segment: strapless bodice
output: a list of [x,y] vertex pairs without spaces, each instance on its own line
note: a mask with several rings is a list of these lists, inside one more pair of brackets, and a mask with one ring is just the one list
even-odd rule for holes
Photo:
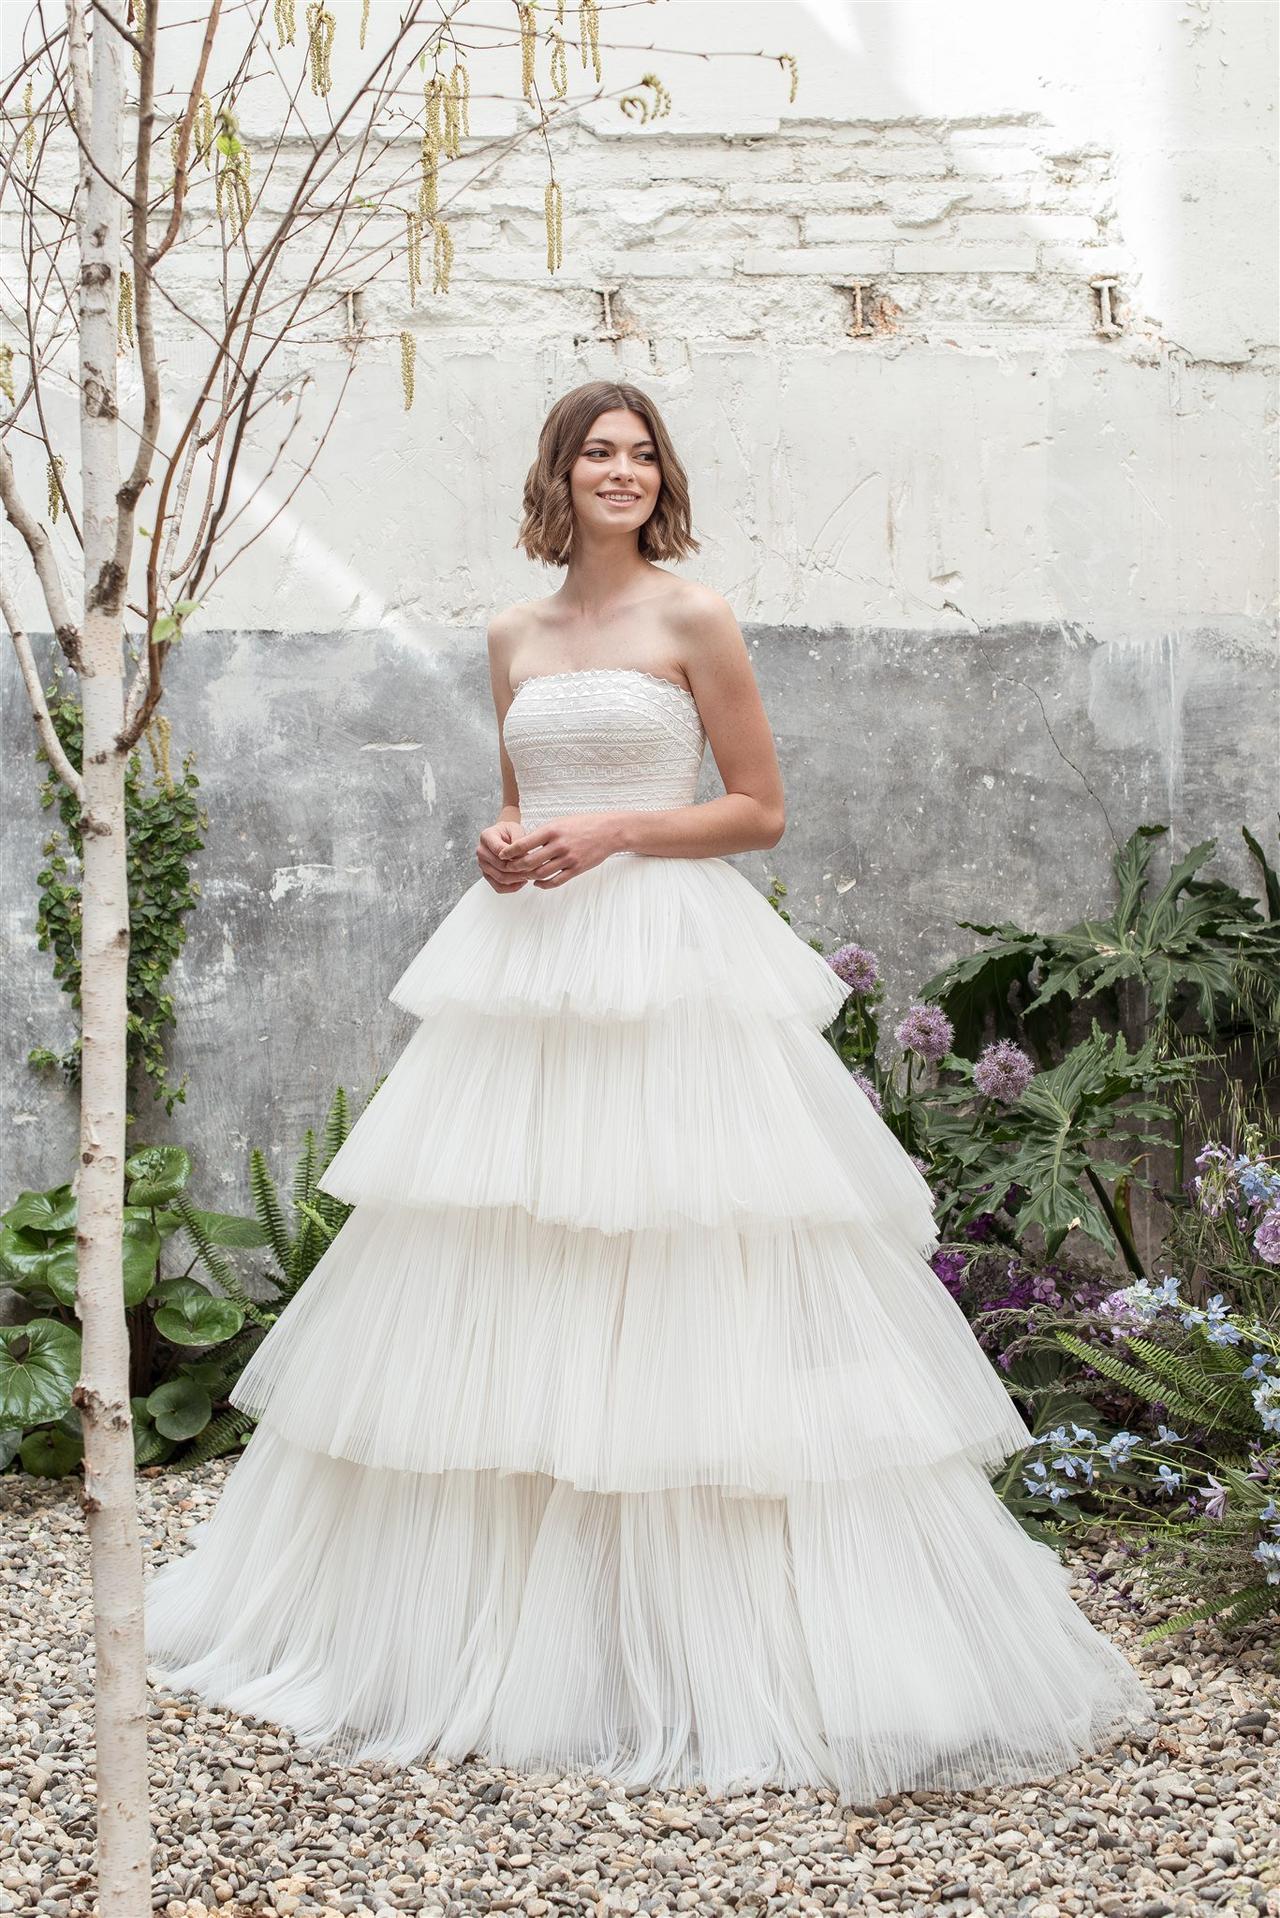
[[600,811],[664,810],[694,803],[706,736],[693,695],[672,681],[634,668],[597,668],[531,676],[520,682],[505,718],[502,734],[518,780],[522,824],[528,827],[565,814]]

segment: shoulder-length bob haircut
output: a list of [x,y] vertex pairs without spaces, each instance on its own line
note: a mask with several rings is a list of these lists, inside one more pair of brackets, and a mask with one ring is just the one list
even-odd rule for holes
[[649,561],[678,560],[701,548],[691,529],[691,510],[687,477],[662,418],[650,397],[633,384],[596,380],[570,390],[553,405],[541,429],[536,456],[525,480],[521,523],[516,542],[532,558],[553,566],[566,565],[572,548],[574,524],[569,476],[596,419],[605,412],[623,408],[643,418],[658,454],[662,482],[654,508],[638,534],[638,552]]

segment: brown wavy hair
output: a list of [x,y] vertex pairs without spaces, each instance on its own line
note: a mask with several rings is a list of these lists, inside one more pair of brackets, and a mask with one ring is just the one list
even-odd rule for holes
[[595,420],[604,412],[622,408],[642,417],[658,453],[661,476],[660,490],[651,513],[638,532],[638,551],[649,561],[679,560],[701,548],[693,534],[688,480],[665,425],[652,399],[635,385],[596,379],[571,390],[554,403],[541,429],[536,456],[526,478],[523,495],[523,514],[516,542],[532,558],[554,566],[567,565],[573,538],[573,514],[569,476]]

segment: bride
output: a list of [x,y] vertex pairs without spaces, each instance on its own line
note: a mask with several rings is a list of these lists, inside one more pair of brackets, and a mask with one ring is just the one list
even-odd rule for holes
[[[1054,1551],[1024,1534],[987,1479],[1031,1435],[928,1260],[938,1239],[927,1183],[823,1035],[850,990],[722,855],[775,846],[785,826],[779,763],[740,629],[722,597],[663,568],[694,550],[687,480],[657,407],[634,385],[591,381],[551,408],[525,488],[520,542],[530,557],[567,569],[558,592],[501,613],[488,632],[504,804],[476,847],[479,873],[389,992],[419,1024],[320,1182],[356,1208],[241,1374],[231,1401],[260,1421],[190,1551],[150,1575],[147,1644],[157,1682],[285,1727],[352,1760],[486,1757],[505,1767],[593,1771],[631,1783],[728,1789],[825,1784],[853,1803],[916,1788],[964,1788],[1053,1776],[1152,1713],[1125,1658],[1084,1619]],[[708,741],[725,791],[696,797]]]

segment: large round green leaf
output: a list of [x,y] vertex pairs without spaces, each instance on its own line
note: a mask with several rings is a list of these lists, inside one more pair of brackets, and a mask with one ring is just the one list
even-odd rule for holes
[[46,1233],[74,1230],[78,1206],[69,1183],[44,1191],[23,1190],[18,1198],[0,1217],[4,1224],[13,1229],[27,1228]]
[[123,1216],[126,1220],[133,1218],[143,1219],[152,1223],[163,1239],[170,1236],[182,1227],[183,1221],[179,1214],[171,1210],[127,1205],[123,1208]]
[[[125,1305],[130,1308],[149,1295],[153,1286],[162,1243],[161,1237],[144,1211],[132,1216],[126,1216],[122,1223],[122,1273]],[[72,1306],[76,1303],[78,1280],[78,1257],[74,1244],[50,1254],[45,1269],[45,1283],[63,1305]]]
[[21,1325],[0,1325],[0,1427],[36,1425],[59,1418],[71,1408],[71,1393],[81,1366],[81,1336],[73,1329],[52,1319],[36,1318]]
[[144,1148],[126,1159],[124,1170],[128,1183],[125,1198],[129,1206],[159,1206],[167,1204],[186,1186],[191,1172],[191,1156],[182,1148],[171,1144]]
[[0,1472],[4,1472],[18,1455],[24,1435],[18,1428],[8,1430],[0,1430]]
[[[46,1274],[50,1258],[60,1245],[56,1237],[51,1244],[48,1238],[31,1229],[6,1224],[0,1227],[0,1265],[8,1283],[20,1288],[25,1284],[46,1283]],[[69,1241],[74,1249],[74,1234]]]
[[207,1239],[214,1245],[226,1247],[259,1247],[268,1243],[268,1235],[258,1221],[252,1217],[191,1209],[191,1216]]
[[156,1303],[155,1327],[162,1336],[174,1344],[202,1346],[220,1343],[234,1336],[244,1324],[244,1311],[235,1301],[213,1295],[195,1280],[178,1278],[164,1281],[157,1287],[154,1295]]
[[83,1455],[83,1436],[73,1436],[59,1425],[40,1427],[25,1436],[19,1449],[23,1466],[30,1474],[55,1478],[66,1476],[75,1471]]
[[208,1422],[212,1413],[212,1403],[207,1392],[194,1381],[184,1376],[165,1383],[150,1394],[147,1400],[147,1409],[159,1434],[173,1440],[187,1440],[197,1435]]

